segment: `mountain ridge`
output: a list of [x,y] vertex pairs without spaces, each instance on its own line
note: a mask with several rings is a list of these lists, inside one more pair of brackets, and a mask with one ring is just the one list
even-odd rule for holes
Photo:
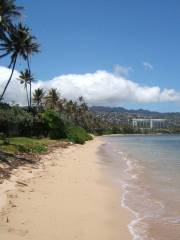
[[160,115],[173,114],[180,114],[179,112],[164,112],[164,113],[156,111],[153,111],[145,109],[128,109],[121,107],[114,107],[98,106],[91,106],[90,109],[93,112],[114,112],[123,113],[136,114],[153,115],[158,115],[156,114]]

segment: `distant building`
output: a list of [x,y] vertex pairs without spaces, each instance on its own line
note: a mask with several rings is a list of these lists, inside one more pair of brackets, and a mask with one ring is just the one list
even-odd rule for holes
[[167,120],[165,119],[151,119],[139,118],[136,118],[132,119],[132,121],[133,127],[144,128],[151,128],[149,129],[157,128],[155,129],[166,128],[167,126]]

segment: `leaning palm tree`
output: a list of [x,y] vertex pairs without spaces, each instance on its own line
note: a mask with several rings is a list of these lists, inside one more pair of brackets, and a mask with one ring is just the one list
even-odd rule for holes
[[33,101],[37,106],[38,111],[42,106],[44,97],[45,96],[45,92],[43,88],[38,88],[37,90],[36,88],[33,94]]
[[4,32],[12,30],[13,25],[12,21],[16,19],[21,17],[22,15],[21,13],[23,9],[23,7],[17,6],[16,5],[14,0],[0,0],[0,39],[3,39],[4,37]]
[[57,106],[59,99],[59,94],[56,88],[51,88],[48,92],[47,96],[46,97],[46,102],[47,106],[51,108],[52,109],[53,109]]
[[[20,23],[18,25],[14,26],[14,30],[12,32],[8,31],[5,35],[5,37],[1,43],[0,44],[0,49],[3,53],[0,57],[1,58],[5,56],[6,55],[10,55],[11,59],[9,66],[10,69],[12,66],[12,70],[9,78],[6,85],[0,98],[0,102],[2,100],[8,86],[12,78],[15,68],[18,57],[20,57],[24,59],[24,60],[28,62],[28,69],[30,73],[29,59],[32,54],[40,52],[39,51],[39,45],[37,42],[35,37],[30,34],[30,29]],[[31,101],[30,104],[31,106]]]

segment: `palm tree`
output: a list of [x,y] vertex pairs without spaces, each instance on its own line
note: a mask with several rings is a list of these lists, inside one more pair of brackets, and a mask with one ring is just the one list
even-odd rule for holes
[[64,110],[64,99],[59,99],[58,104],[57,102],[58,111],[62,113]]
[[48,91],[48,95],[46,97],[46,103],[49,107],[53,109],[57,106],[59,99],[59,94],[56,88],[52,88]]
[[80,96],[78,99],[80,103],[83,102],[84,102],[84,100],[83,96]]
[[45,92],[43,88],[39,88],[35,90],[33,94],[33,100],[36,104],[37,106],[38,111],[41,106],[42,108],[42,104],[45,94]]
[[[20,23],[14,27],[12,32],[8,31],[5,35],[5,37],[0,45],[0,50],[4,52],[0,57],[1,58],[7,55],[10,55],[11,59],[9,66],[10,69],[12,66],[12,70],[9,78],[6,85],[0,98],[0,102],[2,100],[8,86],[12,78],[15,68],[18,56],[19,57],[20,57],[24,59],[24,60],[28,62],[28,69],[30,74],[29,59],[29,58],[32,54],[40,52],[39,51],[39,45],[37,42],[35,37],[30,34],[30,29]],[[30,89],[31,87],[31,82],[30,84]],[[31,100],[30,102],[30,107],[31,105]]]
[[73,117],[76,124],[78,124],[78,114],[79,116],[78,111],[78,107],[79,109],[77,101],[74,101],[73,104]]
[[4,32],[12,30],[13,25],[12,21],[17,18],[21,17],[22,15],[21,13],[23,9],[23,7],[17,6],[16,5],[14,0],[0,0],[0,39],[3,39],[4,37]]
[[86,102],[82,102],[80,106],[82,112],[84,113],[88,112],[89,108],[88,110],[88,104],[87,106]]
[[66,106],[66,111],[68,120],[69,119],[71,119],[73,114],[74,114],[74,104],[72,100],[68,100],[70,101],[67,101]]
[[26,71],[21,71],[19,76],[18,80],[20,80],[20,82],[22,85],[23,83],[26,91],[26,92],[28,107],[30,106],[29,101],[28,87],[28,83],[29,85],[32,78],[33,78],[30,74],[28,69],[24,70]]
[[89,113],[89,110],[87,105],[83,97],[82,96],[77,99],[79,100],[75,102],[74,105],[75,120],[76,124],[78,124],[83,127],[86,127],[88,124],[89,118],[88,120],[89,116],[88,117]]
[[28,79],[29,87],[30,85],[29,92],[29,105],[31,109],[32,103],[32,82],[36,81],[35,80],[34,77],[31,73],[30,67],[28,62],[28,69],[26,69],[26,78]]

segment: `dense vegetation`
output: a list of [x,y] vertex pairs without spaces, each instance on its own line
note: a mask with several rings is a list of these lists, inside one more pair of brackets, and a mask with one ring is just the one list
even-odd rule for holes
[[[98,123],[91,113],[88,110],[88,108],[83,98],[81,97],[76,101],[69,100],[60,98],[60,93],[54,88],[48,90],[37,88],[33,94],[32,91],[32,82],[34,81],[34,77],[31,72],[30,59],[33,55],[39,52],[40,46],[36,38],[32,33],[31,29],[27,25],[23,23],[23,7],[17,6],[15,0],[0,0],[0,58],[9,57],[9,68],[11,68],[11,73],[7,82],[0,96],[0,126],[1,148],[3,144],[10,145],[9,138],[13,142],[12,137],[20,137],[26,142],[24,137],[34,138],[42,138],[47,137],[51,139],[69,139],[70,141],[83,144],[87,140],[93,139],[88,133],[95,133],[98,128]],[[19,59],[24,60],[26,68],[21,70],[17,81],[20,81],[26,92],[27,100],[26,106],[11,105],[4,103],[4,98],[7,89],[12,79],[13,74]],[[21,150],[24,149],[20,145]]]
[[42,89],[36,89],[33,95],[33,104],[31,108],[18,106],[11,106],[7,104],[1,104],[0,109],[0,134],[6,138],[9,137],[23,137],[34,137],[41,138],[48,137],[52,139],[68,139],[73,142],[78,143],[83,143],[87,140],[93,139],[87,132],[92,133],[96,133],[97,128],[98,124],[93,116],[89,111],[87,106],[82,97],[81,97],[75,102],[60,98],[58,93],[56,89],[50,89],[47,93]]

